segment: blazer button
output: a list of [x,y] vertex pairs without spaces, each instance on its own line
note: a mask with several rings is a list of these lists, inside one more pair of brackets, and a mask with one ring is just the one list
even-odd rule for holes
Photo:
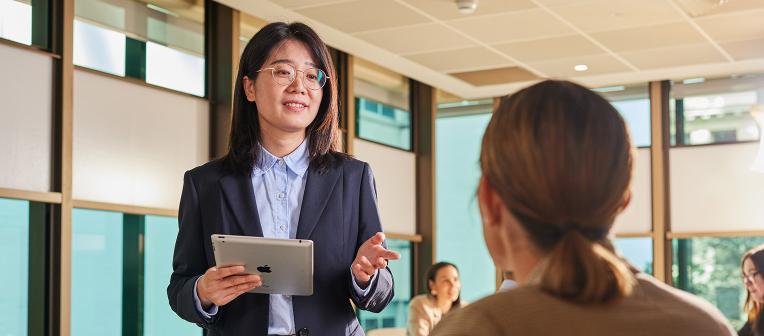
[[309,336],[310,334],[308,329],[306,328],[302,328],[298,330],[296,335],[299,336]]

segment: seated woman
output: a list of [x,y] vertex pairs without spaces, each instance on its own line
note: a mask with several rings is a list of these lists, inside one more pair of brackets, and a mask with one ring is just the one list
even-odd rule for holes
[[424,336],[429,335],[434,326],[439,322],[444,315],[463,305],[460,298],[460,290],[461,286],[457,267],[453,264],[446,262],[440,262],[433,265],[428,269],[427,276],[427,283],[430,293],[416,296],[411,301],[409,307],[409,320],[408,335],[413,336]]
[[433,335],[573,335],[729,336],[735,333],[721,313],[707,302],[669,286],[632,268],[616,256],[607,237],[615,218],[629,203],[634,154],[627,129],[622,117],[604,98],[572,82],[547,80],[504,98],[494,113],[484,135],[480,159],[482,174],[478,189],[478,197],[487,247],[497,269],[512,269],[520,286],[512,290],[492,295],[457,311],[443,319],[433,330]]
[[742,328],[738,332],[738,336],[764,336],[764,315],[762,312],[762,304],[764,304],[764,277],[761,272],[764,271],[764,245],[760,245],[746,252],[742,258],[741,266],[743,279],[747,292],[747,296],[744,308],[748,316],[748,320]]

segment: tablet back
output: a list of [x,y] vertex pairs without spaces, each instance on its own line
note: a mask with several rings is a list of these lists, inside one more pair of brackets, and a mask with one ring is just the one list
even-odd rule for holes
[[216,265],[220,267],[235,265],[244,265],[247,273],[260,275],[263,285],[250,291],[252,293],[258,293],[292,295],[313,295],[313,241],[302,239],[282,239],[216,234],[211,236]]

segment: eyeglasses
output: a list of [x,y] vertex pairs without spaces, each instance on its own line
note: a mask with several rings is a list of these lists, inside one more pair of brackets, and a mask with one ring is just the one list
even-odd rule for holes
[[303,72],[303,84],[308,88],[312,90],[319,90],[324,86],[329,78],[323,70],[315,68],[311,68],[304,70],[297,70],[292,64],[284,63],[279,63],[274,66],[267,68],[263,68],[257,71],[258,73],[267,70],[271,70],[274,81],[279,84],[286,86],[291,85],[297,76],[296,75],[297,71]]
[[743,280],[753,282],[756,276],[760,275],[760,273],[756,271],[754,271],[748,274],[743,273],[742,276]]

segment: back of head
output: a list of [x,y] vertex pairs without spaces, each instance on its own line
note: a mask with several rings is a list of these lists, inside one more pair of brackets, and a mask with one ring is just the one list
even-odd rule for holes
[[483,175],[527,233],[533,244],[546,254],[547,265],[540,280],[540,285],[546,292],[570,301],[585,303],[604,303],[629,295],[635,279],[628,267],[608,249],[607,235],[615,218],[628,199],[632,168],[632,150],[629,136],[622,117],[606,100],[590,90],[571,82],[548,80],[522,90],[502,100],[487,128],[482,144],[481,163]]

